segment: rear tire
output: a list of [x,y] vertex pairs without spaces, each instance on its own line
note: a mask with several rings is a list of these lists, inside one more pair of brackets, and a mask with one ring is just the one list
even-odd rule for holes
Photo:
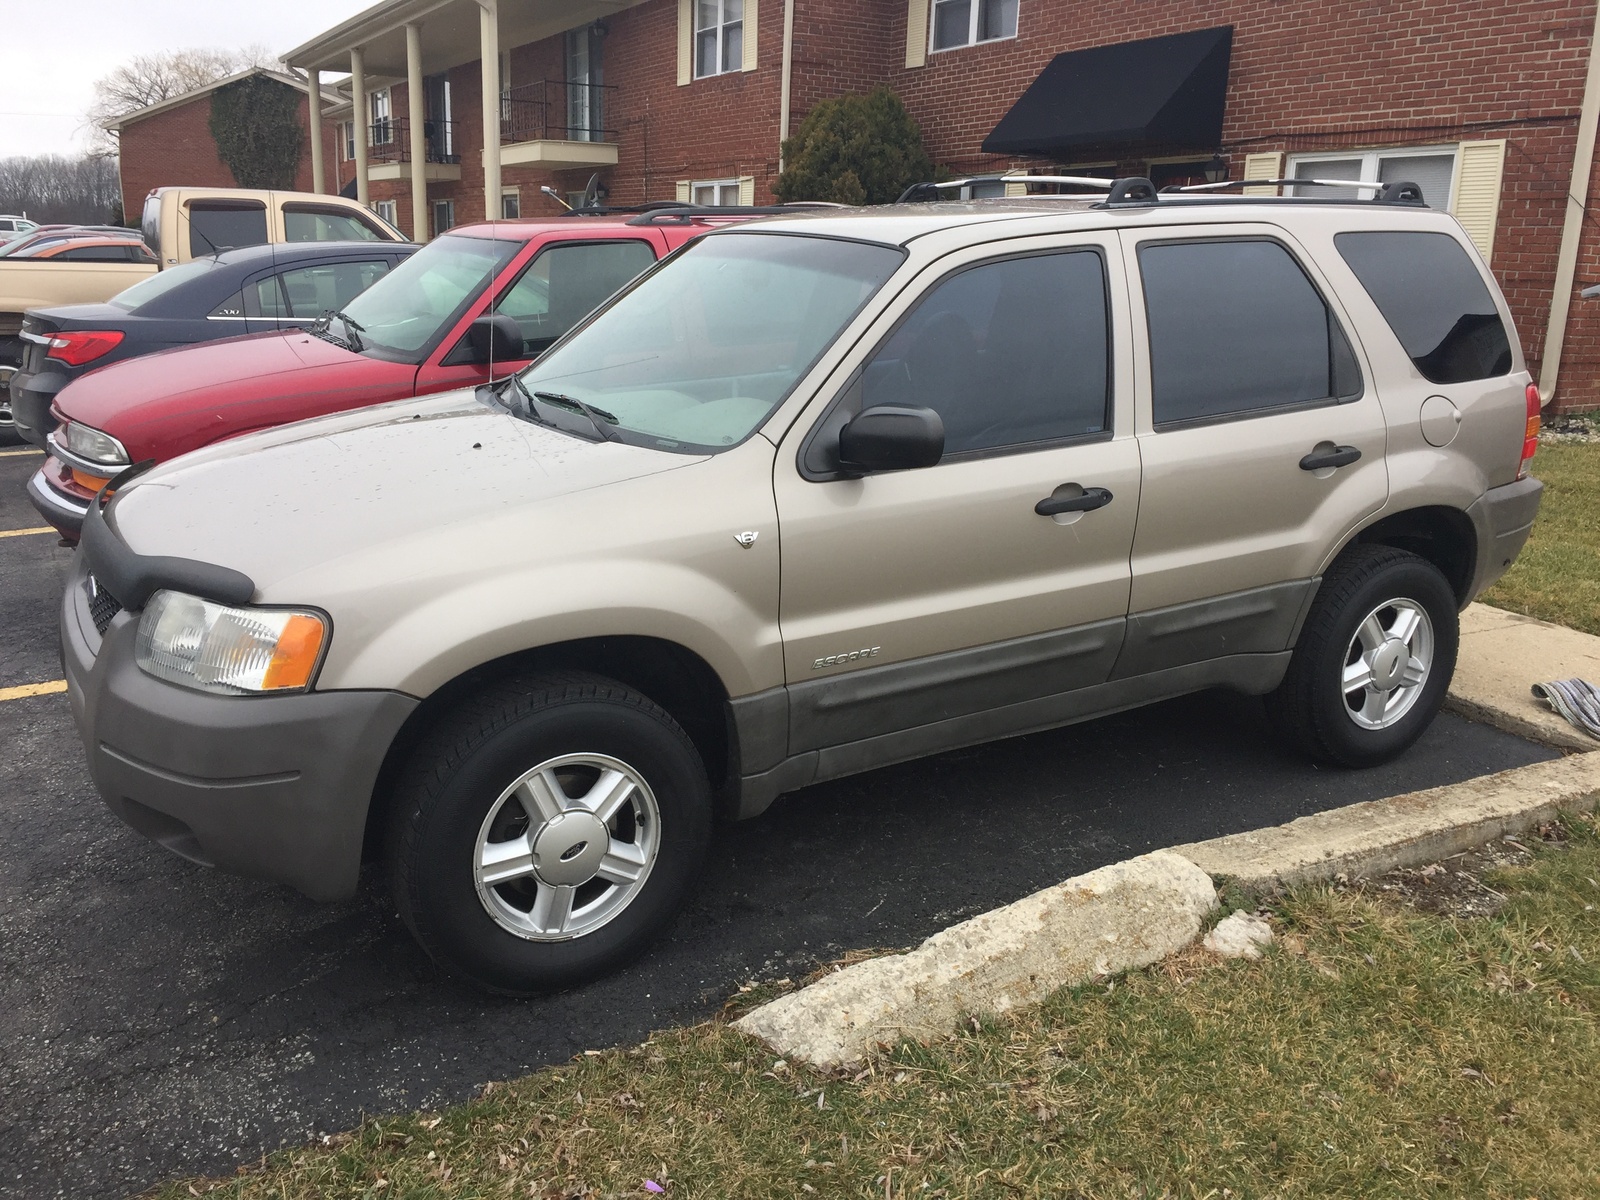
[[1279,730],[1311,757],[1349,767],[1373,766],[1393,760],[1417,740],[1437,716],[1453,674],[1459,638],[1457,601],[1446,579],[1433,564],[1414,554],[1387,546],[1359,545],[1349,548],[1326,574],[1303,628],[1284,681],[1266,700],[1270,714]]
[[402,918],[428,954],[446,971],[497,993],[527,995],[571,987],[607,974],[643,950],[674,916],[696,878],[711,837],[713,806],[706,771],[693,745],[671,716],[645,697],[600,675],[566,672],[501,682],[467,701],[419,747],[401,777],[389,834],[388,864],[393,895]]

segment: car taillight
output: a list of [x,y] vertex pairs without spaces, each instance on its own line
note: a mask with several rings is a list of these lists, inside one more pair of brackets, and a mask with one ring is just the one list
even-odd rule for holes
[[1517,478],[1522,479],[1528,475],[1531,461],[1536,454],[1541,426],[1541,400],[1537,384],[1530,383],[1526,389],[1526,415],[1525,434]]
[[105,331],[61,331],[49,335],[47,357],[59,360],[73,366],[80,366],[103,356],[117,346],[125,337],[121,331],[109,330]]

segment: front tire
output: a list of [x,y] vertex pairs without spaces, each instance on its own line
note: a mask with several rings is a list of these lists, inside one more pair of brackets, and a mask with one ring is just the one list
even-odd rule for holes
[[1326,575],[1303,628],[1285,680],[1267,699],[1270,714],[1281,731],[1313,758],[1350,767],[1373,766],[1393,760],[1417,740],[1438,714],[1453,674],[1459,638],[1459,619],[1455,596],[1440,570],[1420,556],[1388,546],[1356,545],[1345,552]]
[[392,892],[402,918],[425,950],[445,970],[497,993],[528,995],[574,986],[606,974],[642,951],[675,915],[697,874],[710,841],[713,808],[706,771],[692,743],[671,716],[640,694],[595,674],[560,673],[498,683],[467,702],[417,750],[402,777],[390,829],[389,867]]

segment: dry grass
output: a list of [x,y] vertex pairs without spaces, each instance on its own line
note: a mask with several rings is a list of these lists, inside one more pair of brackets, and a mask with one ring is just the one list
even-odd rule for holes
[[1509,572],[1481,598],[1489,604],[1600,635],[1600,442],[1541,444],[1532,471],[1547,487],[1530,541]]
[[1600,1182],[1600,834],[1592,817],[1571,823],[1569,842],[1532,849],[1528,865],[1493,868],[1486,881],[1507,900],[1493,917],[1451,918],[1388,902],[1381,891],[1314,887],[1286,898],[1272,912],[1282,937],[1262,961],[1221,963],[1195,950],[1112,984],[1072,989],[1023,1015],[971,1024],[931,1047],[906,1043],[855,1075],[827,1076],[789,1065],[720,1022],[657,1035],[644,1046],[592,1056],[490,1090],[454,1110],[374,1121],[328,1145],[278,1155],[230,1181],[180,1181],[158,1192],[166,1200],[208,1193],[254,1200],[652,1196],[654,1187],[684,1197],[1175,1197],[1597,1197]]

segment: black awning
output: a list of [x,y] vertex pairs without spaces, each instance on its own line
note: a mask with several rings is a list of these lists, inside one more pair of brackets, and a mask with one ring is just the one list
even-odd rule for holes
[[1213,152],[1220,144],[1233,32],[1232,25],[1057,54],[982,143],[984,153],[1069,159],[1093,151],[1161,148]]

